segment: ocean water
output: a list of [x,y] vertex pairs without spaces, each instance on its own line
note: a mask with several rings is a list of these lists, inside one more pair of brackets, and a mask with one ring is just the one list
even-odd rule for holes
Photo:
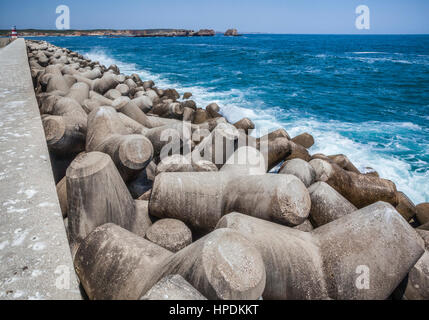
[[106,65],[117,64],[124,74],[138,73],[143,80],[152,79],[159,88],[175,88],[182,94],[186,91],[193,92],[193,98],[201,108],[213,101],[221,106],[223,114],[232,122],[245,116],[251,118],[259,129],[275,129],[283,126],[292,137],[304,132],[312,133],[316,142],[309,152],[329,154],[345,153],[362,171],[367,167],[373,167],[382,177],[390,179],[416,203],[429,201],[429,36],[350,36],[328,35],[246,35],[234,38],[220,36],[186,38],[136,38],[72,37],[44,38],[54,44],[68,48]]

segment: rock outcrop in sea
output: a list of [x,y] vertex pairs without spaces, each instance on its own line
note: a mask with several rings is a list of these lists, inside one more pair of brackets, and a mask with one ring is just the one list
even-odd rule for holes
[[[159,88],[151,79],[142,79],[137,74],[123,75],[116,65],[106,67],[75,52],[39,40],[27,42],[29,62],[57,186],[57,190],[77,274],[89,299],[148,299],[168,296],[186,299],[399,299],[429,299],[429,235],[428,204],[415,205],[392,181],[381,178],[375,172],[361,173],[345,155],[310,154],[314,139],[309,132],[292,138],[283,128],[257,138],[251,135],[255,124],[247,118],[231,124],[215,102],[203,107],[196,104],[189,92],[181,94],[173,88]],[[200,35],[212,33],[204,30]]]
[[237,36],[239,35],[237,31],[237,29],[229,29],[223,34],[226,36]]

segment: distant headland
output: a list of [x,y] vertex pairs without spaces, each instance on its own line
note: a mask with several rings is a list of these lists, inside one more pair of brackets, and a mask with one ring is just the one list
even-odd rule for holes
[[[18,30],[18,35],[24,37],[47,36],[96,36],[119,37],[182,37],[205,36],[214,36],[217,32],[212,29],[201,29],[198,31],[183,29],[153,29],[131,30],[100,29],[84,30],[51,30],[29,29]],[[229,29],[224,35],[233,36],[238,35],[236,29]],[[10,30],[0,30],[0,36],[10,36]]]

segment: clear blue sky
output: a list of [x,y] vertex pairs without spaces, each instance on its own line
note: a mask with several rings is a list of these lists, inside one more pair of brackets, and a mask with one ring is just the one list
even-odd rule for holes
[[[55,29],[56,7],[61,4],[69,5],[71,12],[71,29],[113,28],[118,29],[173,28],[199,29],[204,28],[211,28],[221,32],[232,26],[243,32],[292,33],[421,33],[429,34],[429,0],[209,0],[107,0],[103,1],[85,0],[0,0],[0,29],[8,29],[13,25],[17,25],[18,29],[33,28]],[[371,30],[356,30],[355,25],[355,8],[362,3],[370,8]]]

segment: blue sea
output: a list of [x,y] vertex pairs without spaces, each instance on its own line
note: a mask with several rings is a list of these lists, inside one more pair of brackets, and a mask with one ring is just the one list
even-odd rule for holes
[[232,38],[219,35],[211,37],[175,38],[137,38],[71,37],[43,38],[56,45],[69,48],[106,65],[117,64],[124,74],[138,73],[143,80],[152,79],[159,88],[175,88],[182,94],[186,91],[193,92],[193,98],[201,108],[213,101],[221,106],[223,114],[232,122],[244,117],[250,117],[259,129],[275,129],[283,126],[292,137],[304,132],[312,133],[316,142],[309,152],[329,154],[345,153],[363,172],[367,166],[374,168],[382,177],[390,179],[416,203],[429,201],[429,36],[299,35],[269,35],[257,34]]

